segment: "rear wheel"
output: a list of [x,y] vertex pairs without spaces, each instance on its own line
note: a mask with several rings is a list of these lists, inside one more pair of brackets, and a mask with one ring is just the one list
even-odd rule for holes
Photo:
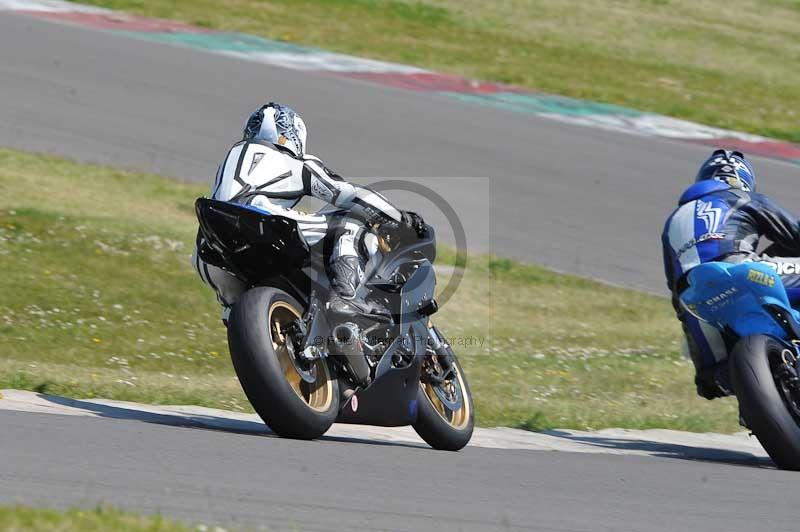
[[[420,437],[435,449],[457,451],[464,447],[471,438],[474,426],[474,409],[471,393],[462,368],[451,348],[445,347],[452,362],[452,369],[450,377],[439,384],[426,378],[426,371],[440,372],[441,368],[434,354],[430,354],[423,364],[423,373],[417,395],[418,415],[413,427]],[[435,367],[425,367],[431,364]]]
[[785,369],[794,365],[794,354],[775,339],[765,336],[754,336],[741,339],[731,353],[730,362],[731,377],[742,415],[747,425],[776,464],[783,469],[800,470],[800,391],[795,384],[790,382],[791,375],[785,375]]
[[271,429],[280,436],[301,439],[314,439],[324,434],[334,421],[338,413],[339,399],[338,382],[332,375],[324,358],[308,362],[296,356],[286,328],[303,314],[301,305],[285,292],[271,287],[256,287],[244,293],[232,310],[228,327],[228,339],[233,364],[240,382],[249,400],[258,414]]

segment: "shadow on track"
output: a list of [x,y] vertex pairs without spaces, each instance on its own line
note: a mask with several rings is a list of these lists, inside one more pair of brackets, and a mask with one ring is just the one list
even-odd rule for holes
[[[111,405],[44,394],[36,394],[39,398],[60,406],[82,410],[105,418],[143,422],[176,427],[219,431],[257,437],[278,437],[261,421],[242,420],[219,416],[198,414],[194,412],[156,413],[118,405]],[[606,449],[643,452],[651,456],[687,460],[712,462],[759,468],[775,468],[768,458],[761,457],[742,451],[722,449],[717,447],[704,447],[641,439],[636,440],[617,438],[600,435],[576,435],[557,430],[551,430],[544,433],[549,436],[585,445]],[[427,445],[383,440],[371,440],[358,437],[332,436],[321,437],[322,441],[355,443],[359,444],[399,446],[408,448],[427,449]]]
[[[100,417],[113,419],[137,421],[170,426],[218,431],[263,437],[277,437],[266,424],[259,422],[185,412],[177,412],[173,414],[157,413],[114,405],[110,405],[45,394],[36,394],[40,398],[60,406],[88,411]],[[324,441],[358,443],[372,445],[386,445],[428,449],[421,443],[417,445],[406,442],[378,441],[355,437],[333,436],[323,436],[320,440]]]
[[734,450],[686,445],[668,442],[663,442],[648,440],[633,440],[609,437],[600,435],[592,436],[575,435],[556,430],[544,432],[550,436],[561,438],[574,442],[609,449],[647,452],[650,456],[688,460],[724,463],[734,465],[762,468],[776,468],[769,458],[757,456],[747,452]]

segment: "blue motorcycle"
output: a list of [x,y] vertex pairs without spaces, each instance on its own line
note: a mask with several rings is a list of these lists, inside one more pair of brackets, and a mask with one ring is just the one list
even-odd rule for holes
[[728,365],[733,391],[738,400],[743,423],[750,429],[776,464],[783,469],[800,470],[800,373],[797,360],[800,353],[800,314],[792,305],[800,305],[800,295],[786,290],[780,278],[773,269],[762,263],[731,264],[719,262],[711,262],[694,267],[687,275],[688,287],[680,293],[680,300],[688,312],[718,329],[729,347]]

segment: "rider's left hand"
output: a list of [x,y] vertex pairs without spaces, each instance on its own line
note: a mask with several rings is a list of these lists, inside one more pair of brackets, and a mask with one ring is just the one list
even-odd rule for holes
[[423,218],[415,212],[409,211],[402,211],[403,221],[408,228],[414,231],[419,239],[427,236],[427,227]]
[[409,242],[427,236],[427,228],[422,217],[413,212],[407,211],[401,211],[402,220],[398,222],[396,221],[384,222],[375,226],[380,237],[381,237],[388,249],[393,249],[405,242]]

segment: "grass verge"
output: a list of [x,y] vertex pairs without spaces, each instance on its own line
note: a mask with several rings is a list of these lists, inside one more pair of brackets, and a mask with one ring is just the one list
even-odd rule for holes
[[[196,228],[192,206],[194,198],[206,192],[205,187],[182,184],[156,176],[80,164],[53,157],[0,149],[0,271],[0,388],[18,388],[77,397],[97,397],[165,404],[193,404],[237,410],[250,410],[229,362],[224,331],[212,293],[197,279],[188,261]],[[663,427],[699,431],[732,431],[738,428],[733,400],[707,402],[694,396],[690,365],[679,356],[679,330],[667,300],[496,258],[472,257],[459,290],[435,318],[462,359],[472,386],[480,426],[502,425],[537,430],[553,427],[598,428],[613,426],[635,428]]]
[[799,141],[797,101],[800,70],[792,68],[800,51],[796,34],[800,21],[800,4],[795,0],[597,0],[581,2],[554,0],[321,0],[228,0],[223,7],[215,0],[81,0],[87,3],[154,17],[168,18],[227,31],[237,31],[374,58],[395,61],[589,100],[617,104],[722,127]]
[[124,532],[187,532],[199,530],[214,530],[208,527],[190,527],[158,517],[144,517],[103,507],[92,510],[71,509],[66,511],[39,509],[18,506],[4,507],[0,506],[0,530],[7,532],[103,532],[109,531]]

